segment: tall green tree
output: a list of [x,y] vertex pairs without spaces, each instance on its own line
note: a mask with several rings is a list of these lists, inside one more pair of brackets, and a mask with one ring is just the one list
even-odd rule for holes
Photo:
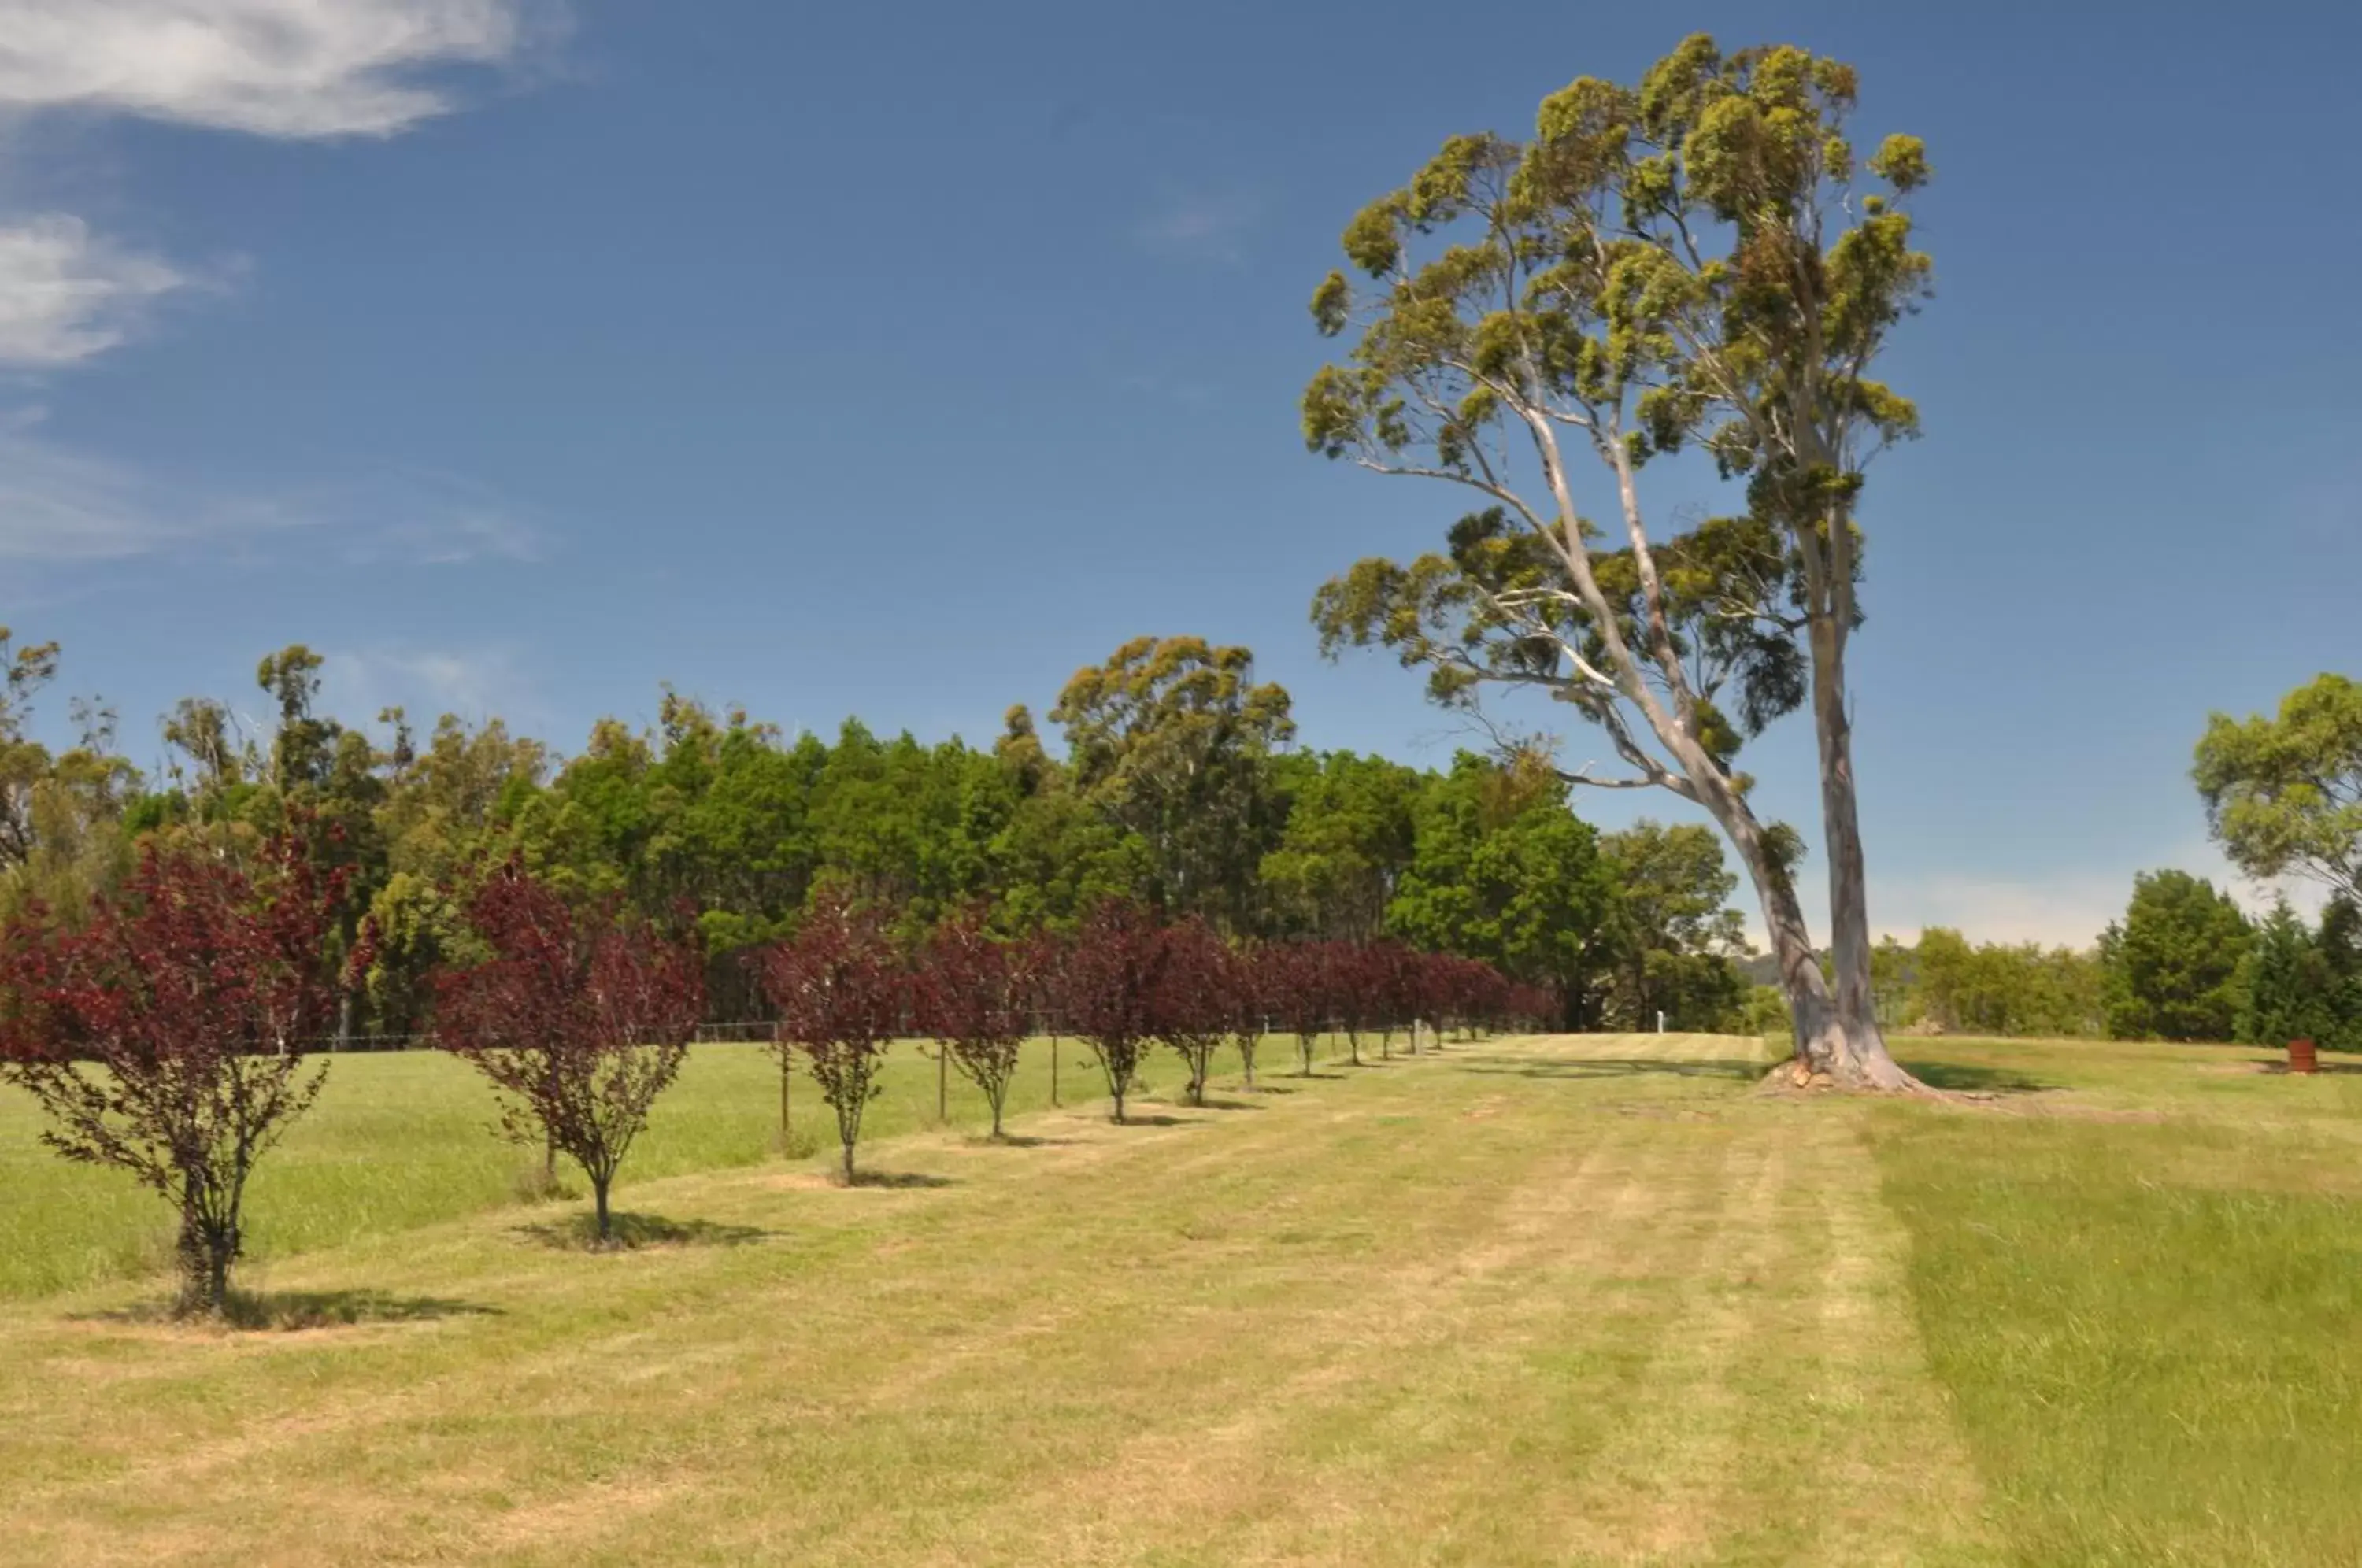
[[1631,1029],[1653,1029],[1661,1013],[1669,1029],[1709,1032],[1735,1026],[1746,1000],[1747,984],[1734,961],[1749,952],[1741,916],[1727,902],[1738,884],[1712,830],[1699,824],[1664,825],[1645,818],[1629,829],[1602,836],[1600,852],[1615,892],[1608,921],[1617,967],[1607,1008],[1608,1020]]
[[2234,864],[2252,878],[2268,878],[2292,872],[2312,878],[2350,899],[2362,900],[2362,683],[2343,675],[2325,673],[2284,697],[2277,716],[2253,715],[2242,722],[2215,712],[2196,748],[2193,776],[2207,808],[2213,832]]
[[2253,939],[2252,927],[2235,901],[2206,880],[2175,869],[2137,875],[2125,917],[2104,932],[2100,945],[2109,1031],[2116,1038],[2158,1038],[2176,1041],[2225,1041],[2234,1035],[2238,967]]
[[2242,1043],[2276,1046],[2301,1038],[2327,1045],[2341,1031],[2339,983],[2317,933],[2283,900],[2256,926],[2253,942],[2242,959],[2234,984],[2235,1001],[2233,1036]]
[[1273,916],[1289,933],[1351,941],[1371,941],[1384,930],[1387,909],[1414,855],[1418,805],[1425,781],[1418,771],[1377,756],[1335,752],[1303,759],[1288,778],[1289,806],[1277,847],[1264,857],[1258,873],[1269,894]]
[[[1864,468],[1878,450],[1917,431],[1914,406],[1870,374],[1893,329],[1926,295],[1930,267],[1899,204],[1929,177],[1922,144],[1897,135],[1860,160],[1845,128],[1858,89],[1852,68],[1787,46],[1727,54],[1702,35],[1687,39],[1631,88],[1585,76],[1542,102],[1533,139],[1521,145],[1490,134],[1454,137],[1405,185],[1365,206],[1344,231],[1344,251],[1373,286],[1361,292],[1336,271],[1316,292],[1312,313],[1326,334],[1355,333],[1349,357],[1317,374],[1303,397],[1303,432],[1313,449],[1385,472],[1446,481],[1477,492],[1485,507],[1453,529],[1450,550],[1408,563],[1366,559],[1324,588],[1314,607],[1326,647],[1381,644],[1428,672],[1434,697],[1464,704],[1486,687],[1540,689],[1598,723],[1626,771],[1612,779],[1578,767],[1576,783],[1665,789],[1705,808],[1729,838],[1757,889],[1806,1066],[1847,1085],[1908,1088],[1876,1024],[1846,683],[1847,644],[1856,624]],[[1757,816],[1734,758],[1744,734],[1809,699],[1817,740],[1837,982],[1824,980],[1791,878],[1792,842]],[[1667,538],[1642,499],[1650,459],[1692,445],[1746,489],[1747,514]],[[1610,506],[1604,530],[1577,499],[1586,469]]]
[[1151,902],[1172,914],[1199,914],[1233,932],[1252,931],[1258,923],[1255,874],[1264,856],[1277,841],[1286,815],[1274,797],[1272,758],[1294,735],[1290,697],[1281,686],[1255,681],[1252,653],[1244,647],[1213,646],[1197,637],[1140,638],[1123,645],[1103,665],[1083,668],[1068,681],[1049,717],[1063,726],[1077,788],[1145,849]]
[[1418,946],[1485,960],[1516,981],[1559,989],[1563,999],[1566,1028],[1595,1028],[1614,949],[1609,926],[1616,889],[1595,829],[1567,808],[1564,783],[1532,764],[1509,768],[1463,752],[1422,802],[1414,855],[1388,913],[1389,929]]

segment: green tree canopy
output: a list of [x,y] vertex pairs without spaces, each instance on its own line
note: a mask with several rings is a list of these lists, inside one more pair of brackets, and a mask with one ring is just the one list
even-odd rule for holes
[[1049,715],[1064,728],[1077,787],[1108,818],[1144,845],[1151,902],[1174,913],[1198,913],[1233,931],[1253,923],[1255,870],[1280,834],[1284,816],[1272,801],[1270,758],[1294,737],[1290,698],[1283,687],[1254,681],[1252,652],[1241,646],[1214,646],[1197,637],[1141,638],[1123,645],[1103,664],[1077,670]]
[[2177,1041],[2225,1041],[2233,1037],[2237,999],[2236,975],[2253,938],[2252,927],[2235,901],[2206,880],[2176,869],[2139,874],[2125,919],[2104,932],[2100,944],[2110,1032],[2117,1038],[2159,1038]]
[[2285,696],[2277,716],[2253,715],[2242,722],[2215,712],[2197,746],[2193,773],[2216,837],[2235,864],[2250,876],[2265,879],[2294,871],[2323,882],[2351,899],[2362,900],[2362,684],[2344,675],[2325,673]]

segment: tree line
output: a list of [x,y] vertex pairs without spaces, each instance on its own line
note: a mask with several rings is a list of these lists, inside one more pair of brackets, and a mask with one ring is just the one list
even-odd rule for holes
[[[314,823],[299,814],[241,858],[183,837],[149,836],[125,882],[67,911],[29,904],[0,923],[0,1078],[28,1093],[46,1116],[42,1140],[63,1158],[122,1170],[176,1209],[181,1312],[221,1314],[244,1243],[245,1196],[258,1163],[320,1095],[331,1065],[317,1049],[319,1027],[373,966],[379,933],[370,919],[341,955],[333,939],[353,867],[318,869]],[[1232,1045],[1253,1090],[1261,1041],[1275,1029],[1293,1032],[1307,1077],[1322,1034],[1341,1031],[1357,1066],[1368,1037],[1384,1055],[1399,1030],[1439,1045],[1446,1029],[1542,1023],[1560,1005],[1549,991],[1513,984],[1486,963],[1381,942],[1237,943],[1195,914],[1171,921],[1126,895],[1100,898],[1070,932],[1044,926],[1018,940],[994,936],[986,904],[967,905],[913,939],[890,908],[830,890],[788,935],[742,957],[775,1011],[784,1136],[792,1067],[800,1063],[834,1116],[845,1183],[855,1182],[861,1125],[893,1042],[919,1033],[985,1095],[997,1141],[1022,1044],[1046,1016],[1062,1021],[1100,1065],[1118,1124],[1153,1046],[1182,1059],[1187,1102],[1204,1107],[1216,1054]],[[472,1065],[493,1087],[503,1134],[578,1165],[592,1187],[592,1242],[612,1242],[611,1187],[653,1107],[681,1069],[705,1001],[708,960],[695,907],[682,902],[662,919],[631,909],[620,894],[572,899],[514,856],[486,876],[444,890],[459,904],[471,951],[431,970],[433,1043]]]
[[337,878],[332,951],[369,950],[360,980],[326,1027],[346,1042],[428,1030],[436,966],[474,953],[464,906],[479,880],[513,858],[576,902],[611,899],[651,919],[690,905],[707,958],[705,1016],[723,1021],[771,1016],[748,956],[790,933],[820,901],[837,897],[886,909],[905,941],[979,903],[994,937],[1072,928],[1103,899],[1132,898],[1163,919],[1198,919],[1231,941],[1389,941],[1488,963],[1512,982],[1551,992],[1564,1027],[1736,1028],[1749,993],[1734,962],[1747,952],[1721,848],[1705,826],[1648,823],[1605,834],[1573,813],[1564,782],[1529,759],[1460,756],[1441,770],[1295,746],[1290,695],[1255,678],[1249,651],[1189,638],[1138,639],[1074,676],[1047,712],[1065,756],[1020,705],[989,747],[882,736],[849,719],[832,739],[779,728],[668,690],[649,729],[603,718],[568,756],[504,723],[445,715],[422,734],[399,708],[362,723],[323,706],[320,655],[293,644],[259,663],[259,722],[219,697],[185,698],[162,720],[163,762],[144,771],[124,756],[111,715],[77,702],[78,743],[53,753],[28,735],[35,696],[58,672],[54,646],[13,649],[0,633],[0,914],[38,905],[66,911],[126,881],[149,839],[244,857],[294,823],[315,874]]

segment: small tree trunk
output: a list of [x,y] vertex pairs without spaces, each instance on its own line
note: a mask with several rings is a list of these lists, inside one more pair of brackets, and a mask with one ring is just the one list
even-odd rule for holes
[[1351,1064],[1356,1067],[1363,1065],[1359,1054],[1358,1030],[1349,1027],[1347,1032],[1349,1042],[1349,1054]]
[[783,1053],[781,1058],[779,1109],[781,1146],[783,1154],[791,1147],[791,1059]]
[[1004,1138],[1003,1126],[1003,1106],[1006,1095],[1007,1087],[1005,1079],[999,1088],[988,1096],[991,1119],[991,1139],[1000,1141]]
[[590,1173],[594,1189],[595,1227],[597,1242],[602,1248],[612,1241],[612,1219],[609,1200],[612,1174],[602,1175],[595,1170]]
[[939,1042],[936,1054],[938,1067],[938,1123],[948,1123],[948,1048]]
[[841,1138],[843,1175],[845,1185],[849,1187],[855,1184],[855,1140],[851,1137]]

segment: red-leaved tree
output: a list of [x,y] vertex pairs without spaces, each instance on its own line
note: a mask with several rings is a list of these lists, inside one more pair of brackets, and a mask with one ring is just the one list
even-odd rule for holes
[[1112,899],[1101,902],[1087,915],[1068,949],[1059,988],[1059,1009],[1069,1027],[1092,1050],[1103,1071],[1113,1103],[1112,1121],[1124,1122],[1126,1099],[1134,1085],[1141,1062],[1156,1033],[1155,1001],[1165,951],[1161,933],[1148,909],[1131,900]]
[[855,1178],[855,1153],[866,1104],[877,1093],[885,1050],[896,1035],[911,999],[910,977],[899,949],[877,911],[830,893],[820,898],[791,936],[763,955],[762,987],[777,1012],[776,1049],[800,1054],[835,1118],[841,1140],[844,1178],[849,1186]]
[[437,1044],[471,1064],[500,1090],[502,1129],[511,1139],[556,1150],[579,1164],[593,1188],[597,1242],[612,1241],[609,1191],[656,1099],[677,1077],[704,1007],[704,959],[693,936],[670,937],[645,920],[624,915],[613,901],[579,911],[513,859],[484,882],[466,904],[469,925],[491,956],[480,963],[442,970],[436,977],[433,1032]]
[[327,1064],[306,1065],[305,1052],[332,1024],[340,991],[370,962],[367,938],[349,955],[341,977],[326,957],[342,893],[342,874],[320,875],[291,834],[267,841],[251,872],[216,856],[148,846],[121,891],[96,898],[69,923],[37,907],[15,916],[0,937],[0,1074],[32,1096],[49,1119],[42,1141],[67,1159],[122,1168],[178,1209],[179,1311],[215,1315],[227,1302],[231,1267],[243,1250],[243,1199],[255,1163],[318,1096]]
[[1364,1065],[1359,1054],[1361,1036],[1375,1011],[1376,999],[1371,994],[1372,976],[1367,947],[1342,940],[1317,944],[1323,972],[1323,987],[1333,1015],[1348,1040],[1350,1062],[1356,1066]]
[[1002,1139],[1004,1106],[1018,1068],[1034,989],[1029,962],[1033,947],[998,940],[987,932],[984,907],[969,906],[941,923],[922,949],[915,988],[918,1027],[936,1039],[955,1066],[981,1090],[991,1109],[991,1137]]
[[1242,1061],[1244,1087],[1252,1091],[1255,1086],[1256,1056],[1262,1035],[1274,1007],[1269,987],[1273,970],[1266,958],[1267,948],[1250,944],[1226,950],[1221,988],[1226,1020]]
[[1162,952],[1153,988],[1152,1008],[1156,1036],[1182,1058],[1186,1071],[1186,1098],[1191,1105],[1203,1106],[1213,1058],[1231,1030],[1231,1016],[1227,990],[1231,953],[1220,936],[1200,919],[1191,917],[1165,927],[1160,934]]
[[1311,1077],[1318,1041],[1330,1018],[1329,971],[1319,944],[1300,941],[1266,947],[1261,955],[1264,992],[1277,1013],[1296,1037],[1302,1077]]

